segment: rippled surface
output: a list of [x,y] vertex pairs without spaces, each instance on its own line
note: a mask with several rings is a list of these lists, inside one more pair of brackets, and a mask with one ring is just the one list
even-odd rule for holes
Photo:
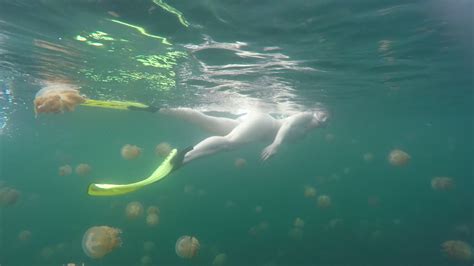
[[[386,265],[385,261],[395,261],[399,264],[454,265],[440,253],[440,243],[456,236],[452,228],[465,223],[472,232],[464,240],[473,244],[472,190],[473,112],[473,2],[468,0],[452,1],[344,1],[340,0],[222,1],[213,0],[183,1],[85,1],[22,1],[0,1],[0,142],[2,146],[0,180],[23,191],[21,205],[2,210],[0,263],[7,265],[43,265],[85,261],[87,265],[135,265],[139,265],[143,241],[152,239],[159,247],[152,256],[157,265],[184,265],[173,252],[174,242],[182,234],[196,233],[202,242],[203,254],[192,264],[209,265],[218,253],[227,252],[229,265]],[[35,118],[32,103],[36,92],[50,82],[74,84],[90,99],[134,101],[156,106],[185,106],[232,116],[252,110],[259,110],[282,116],[309,109],[324,108],[331,113],[329,126],[300,143],[292,144],[268,165],[258,163],[259,146],[204,162],[143,193],[110,200],[89,198],[82,194],[89,180],[59,179],[55,170],[63,164],[78,164],[85,161],[93,164],[94,182],[105,176],[141,176],[155,166],[154,146],[163,140],[181,148],[206,136],[202,132],[168,119],[141,114],[80,107],[73,113]],[[98,262],[87,260],[80,250],[74,248],[87,227],[104,224],[121,227],[124,232],[123,253]],[[160,205],[168,215],[163,218],[163,230],[152,237],[140,225],[126,222],[121,215],[122,207],[132,199]],[[302,188],[309,184],[332,196],[336,208],[323,213],[302,197]],[[433,176],[453,176],[458,184],[456,194],[432,194],[429,183]],[[389,166],[386,160],[389,150],[402,147],[412,155],[411,165],[400,171]],[[124,165],[117,154],[121,146],[128,143],[144,147],[143,161]],[[298,215],[307,221],[303,241],[297,242],[288,238],[291,223]],[[64,254],[42,258],[42,248],[65,242]],[[18,242],[17,233],[31,227],[34,239],[26,246]],[[335,219],[343,219],[347,225],[335,233],[328,232],[327,225]],[[245,157],[249,163],[245,171],[233,168],[235,157]],[[263,224],[270,228],[267,233],[255,237],[249,236]],[[370,166],[362,159],[368,152],[375,158]],[[182,192],[190,186],[196,189],[194,198]],[[332,181],[324,183],[316,180],[315,176],[326,176]],[[69,191],[51,196],[50,188]],[[256,215],[254,208],[264,205],[262,215]],[[379,207],[367,209],[367,200]],[[209,170],[218,165],[214,174]]]

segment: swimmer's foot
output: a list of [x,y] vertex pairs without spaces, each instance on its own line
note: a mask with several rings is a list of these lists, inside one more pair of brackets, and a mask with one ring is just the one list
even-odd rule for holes
[[179,169],[183,164],[183,161],[186,154],[187,153],[192,150],[193,150],[193,147],[191,146],[188,147],[180,151],[176,154],[170,162],[173,167],[172,171]]

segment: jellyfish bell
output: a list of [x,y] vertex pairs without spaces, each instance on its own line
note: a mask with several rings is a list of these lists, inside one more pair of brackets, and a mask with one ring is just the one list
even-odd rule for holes
[[67,176],[73,173],[71,172],[73,171],[71,166],[69,165],[63,165],[65,166],[60,166],[58,170],[58,174],[61,176]]
[[47,86],[38,91],[35,97],[34,102],[34,108],[36,114],[43,113],[61,113],[65,111],[74,111],[75,107],[80,104],[85,102],[85,97],[79,94],[77,87],[72,86],[68,84],[59,84]]
[[121,150],[121,155],[124,159],[128,160],[132,160],[138,158],[141,154],[141,148],[138,148],[140,147],[133,145],[127,144],[123,146]]
[[365,162],[369,162],[373,161],[374,157],[375,156],[371,153],[366,153],[363,155],[363,159]]
[[21,195],[19,191],[13,188],[9,187],[3,187],[1,188],[0,189],[0,207],[4,207],[11,206],[15,205],[18,201]]
[[160,157],[165,157],[171,152],[172,148],[170,144],[166,142],[161,142],[163,143],[158,144],[155,149],[155,153]]
[[317,201],[317,205],[318,207],[323,209],[327,208],[331,206],[331,198],[327,195],[322,195],[318,197]]
[[411,157],[408,153],[399,149],[393,149],[389,154],[388,159],[389,163],[395,166],[402,166],[406,165],[410,161]]
[[237,158],[236,160],[235,158],[234,165],[235,167],[240,169],[246,166],[247,162],[245,159],[241,158]]
[[129,203],[128,203],[125,210],[127,218],[131,219],[135,219],[142,215],[143,211],[143,206],[140,202],[136,201],[134,201]]
[[98,259],[103,257],[108,254],[116,248],[120,246],[122,242],[120,238],[121,230],[107,226],[93,226],[86,231],[83,237],[82,243],[82,247],[85,254],[89,257],[94,259]]
[[49,246],[48,246],[41,248],[40,254],[41,258],[46,260],[51,258],[54,254],[55,252],[53,248]]
[[140,260],[141,264],[144,265],[150,265],[152,262],[152,260],[150,256],[146,255],[144,255]]
[[443,242],[441,245],[443,254],[444,254],[448,257],[454,260],[461,261],[466,261],[464,262],[470,261],[474,259],[473,250],[471,246],[467,243],[463,241],[455,240],[450,240]]
[[145,253],[146,252],[151,252],[156,248],[156,244],[154,242],[150,241],[145,241],[143,245]]
[[452,178],[448,177],[434,177],[431,181],[431,186],[433,190],[438,191],[445,191],[452,190],[455,186],[454,180]]
[[155,213],[150,213],[152,214],[148,214],[146,218],[146,222],[148,226],[153,227],[157,225],[158,225],[159,221],[159,216]]
[[31,238],[32,234],[29,230],[23,230],[19,233],[18,238],[20,242],[24,243],[28,242]]
[[294,227],[301,228],[303,228],[305,224],[304,220],[299,217],[297,217],[294,222],[294,224],[293,222]]
[[314,198],[316,195],[316,189],[312,186],[307,185],[307,186],[304,187],[304,196],[307,198]]
[[82,164],[77,165],[75,169],[76,174],[80,176],[84,176],[88,175],[91,171],[91,169],[90,165],[84,163],[80,163]]
[[188,236],[186,235],[179,238],[176,243],[175,248],[176,253],[179,257],[187,259],[191,259],[197,255],[200,248],[200,245],[198,239],[192,236]]
[[225,265],[225,264],[227,260],[227,255],[224,253],[219,253],[221,254],[217,254],[214,259],[212,265],[215,266],[221,266]]
[[159,207],[155,206],[151,205],[153,206],[149,206],[147,209],[147,214],[151,214],[153,213],[158,215],[160,214],[160,210]]

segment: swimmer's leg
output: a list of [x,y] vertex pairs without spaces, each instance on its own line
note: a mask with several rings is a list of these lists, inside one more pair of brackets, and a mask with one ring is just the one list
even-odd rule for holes
[[172,116],[183,120],[191,123],[198,126],[202,129],[212,134],[223,136],[229,134],[239,123],[238,121],[233,119],[227,118],[210,116],[198,111],[188,108],[164,108],[160,109],[160,113]]

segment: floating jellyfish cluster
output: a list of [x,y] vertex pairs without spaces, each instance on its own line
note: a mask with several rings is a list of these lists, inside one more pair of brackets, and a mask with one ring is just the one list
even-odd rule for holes
[[82,95],[80,95],[78,89],[71,85],[65,84],[57,84],[55,85],[47,86],[41,89],[36,95],[34,101],[34,109],[36,114],[43,113],[62,113],[66,111],[74,111],[75,107],[80,104],[85,102],[86,98]]

